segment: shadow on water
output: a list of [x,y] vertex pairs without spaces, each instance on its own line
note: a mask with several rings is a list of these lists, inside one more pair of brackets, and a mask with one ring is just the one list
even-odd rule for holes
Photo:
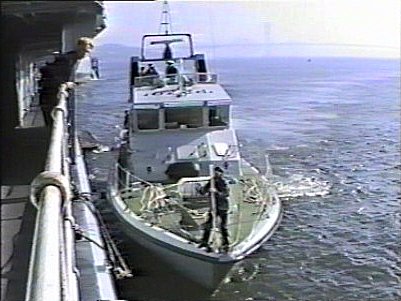
[[[131,239],[117,227],[114,216],[106,200],[100,199],[96,201],[96,205],[101,213],[107,225],[113,239],[117,244],[120,251],[133,273],[133,277],[117,280],[117,285],[118,297],[125,300],[145,301],[176,301],[180,300],[197,301],[207,301],[213,292],[207,290],[201,287],[192,281],[182,276],[175,271],[166,263],[157,256]],[[105,183],[97,185],[105,187]]]
[[124,299],[133,300],[150,300],[154,301],[169,300],[207,300],[211,293],[203,289],[194,283],[178,275],[166,264],[148,251],[136,244],[127,245],[121,246],[121,250],[132,255],[128,256],[128,263],[133,269],[134,277],[118,281],[119,297]]

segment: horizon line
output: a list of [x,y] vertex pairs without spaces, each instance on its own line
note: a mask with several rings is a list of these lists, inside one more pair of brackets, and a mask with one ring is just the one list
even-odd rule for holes
[[[241,44],[237,43],[229,44],[219,44],[215,45],[199,43],[194,43],[198,45],[204,47],[218,47],[241,46],[313,46],[344,47],[348,47],[371,48],[376,48],[392,50],[400,50],[401,48],[392,46],[379,45],[371,44],[349,44],[343,43],[339,44],[333,43],[314,43],[292,42],[268,43],[253,43],[251,44],[247,43]],[[102,43],[96,46],[112,45],[116,45],[123,46],[127,47],[140,48],[140,46],[131,45],[115,42],[110,42],[108,43]]]

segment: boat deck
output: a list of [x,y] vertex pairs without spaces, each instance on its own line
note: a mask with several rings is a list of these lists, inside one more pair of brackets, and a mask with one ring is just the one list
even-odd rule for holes
[[[210,202],[209,197],[198,193],[198,187],[205,185],[207,181],[201,182],[192,182],[186,183],[180,187],[180,197],[181,201],[175,201],[176,187],[167,185],[163,191],[173,199],[162,197],[163,193],[159,191],[159,197],[155,196],[158,192],[150,189],[142,194],[139,187],[130,187],[120,191],[121,196],[127,206],[127,210],[131,211],[142,218],[147,222],[174,233],[190,241],[196,242],[200,242],[202,234],[202,226],[206,220]],[[269,213],[269,208],[274,200],[265,194],[257,199],[254,194],[248,194],[249,190],[255,189],[255,181],[260,178],[250,165],[243,164],[245,174],[240,181],[241,183],[238,182],[229,184],[230,194],[230,209],[228,213],[228,222],[227,226],[229,233],[231,247],[234,247],[248,237],[258,223],[261,219],[262,215]],[[148,202],[144,200],[151,197],[152,194],[154,201]]]
[[179,85],[167,85],[161,88],[156,88],[147,86],[135,89],[135,104],[146,104],[151,103],[153,104],[167,102],[175,103],[179,104],[186,100],[189,100],[193,102],[199,102],[201,106],[204,101],[220,101],[231,102],[231,98],[223,88],[219,84],[213,83],[198,83],[186,88],[185,93],[186,97],[183,98],[177,97],[179,90]]

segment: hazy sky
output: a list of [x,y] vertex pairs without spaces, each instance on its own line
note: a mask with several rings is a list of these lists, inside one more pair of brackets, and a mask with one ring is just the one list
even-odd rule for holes
[[[193,34],[196,44],[217,46],[231,44],[240,44],[245,45],[266,43],[270,44],[283,43],[301,43],[360,46],[381,52],[386,56],[400,56],[400,48],[401,6],[399,0],[286,0],[236,1],[188,1],[169,0],[173,32],[189,32]],[[107,24],[107,29],[96,38],[96,44],[115,43],[132,46],[138,46],[142,35],[148,33],[159,33],[162,7],[162,1],[105,1]]]

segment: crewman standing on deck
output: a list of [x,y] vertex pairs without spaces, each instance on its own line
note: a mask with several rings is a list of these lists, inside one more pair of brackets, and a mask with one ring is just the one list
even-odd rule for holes
[[[203,194],[209,192],[209,194],[214,194],[215,200],[215,210],[214,217],[220,217],[220,227],[222,238],[222,248],[224,252],[228,252],[229,246],[227,225],[228,213],[229,206],[228,197],[229,193],[227,184],[223,177],[224,170],[219,167],[214,167],[214,177],[204,186],[200,192]],[[209,239],[211,231],[213,224],[213,215],[211,211],[209,211],[207,220],[204,226],[204,231],[203,235],[202,240],[199,246],[201,248],[205,248],[207,252],[211,251],[209,244]],[[215,181],[214,182],[213,188],[211,181]]]

